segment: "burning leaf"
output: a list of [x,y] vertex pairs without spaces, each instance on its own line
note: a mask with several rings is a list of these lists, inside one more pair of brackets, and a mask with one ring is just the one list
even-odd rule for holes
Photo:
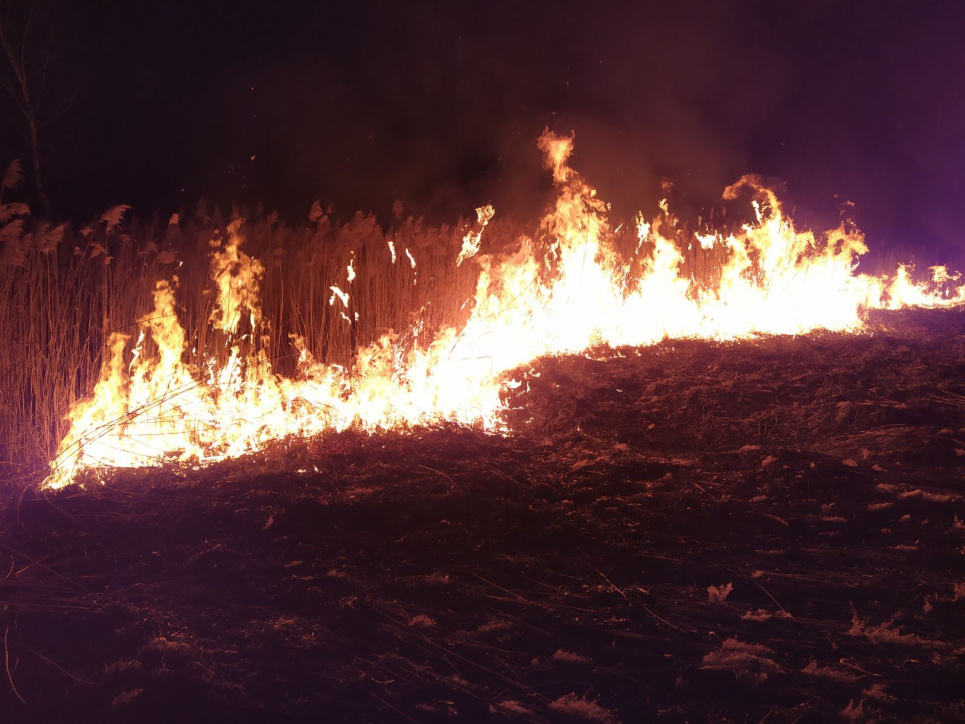
[[343,306],[347,308],[349,301],[349,297],[348,293],[344,292],[336,285],[330,286],[330,291],[332,291],[332,295],[329,300],[329,305],[333,306],[336,298],[340,300]]
[[464,238],[462,248],[456,261],[457,266],[461,265],[464,260],[475,256],[478,252],[480,247],[483,231],[495,214],[495,208],[491,205],[476,208],[478,223],[480,224],[480,228],[478,232],[469,232]]
[[[212,311],[210,319],[217,329],[233,334],[237,332],[243,316],[247,316],[250,320],[252,328],[256,328],[261,318],[261,311],[259,295],[260,282],[264,272],[264,267],[261,262],[238,250],[242,240],[240,234],[241,220],[234,220],[228,226],[228,240],[223,249],[213,251],[211,255],[212,276],[218,288],[218,304]],[[221,247],[219,241],[216,246]]]

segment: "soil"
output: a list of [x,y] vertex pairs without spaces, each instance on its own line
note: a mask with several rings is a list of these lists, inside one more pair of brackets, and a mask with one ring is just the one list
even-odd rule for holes
[[3,639],[0,706],[3,722],[157,722],[228,721],[397,722],[476,721],[610,722],[963,721],[965,712],[965,313],[954,311],[876,314],[873,334],[779,337],[739,343],[679,342],[541,360],[519,375],[523,383],[510,400],[510,437],[457,427],[375,435],[351,432],[276,446],[263,454],[194,471],[172,468],[116,472],[83,488],[10,495],[0,512],[0,627]]

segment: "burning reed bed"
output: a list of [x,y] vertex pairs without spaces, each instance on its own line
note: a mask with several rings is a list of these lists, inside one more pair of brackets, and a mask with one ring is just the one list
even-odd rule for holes
[[[209,216],[202,207],[192,219],[173,217],[168,224],[132,218],[126,206],[111,208],[93,224],[78,230],[30,221],[25,206],[6,204],[1,211],[0,337],[4,342],[0,356],[0,375],[5,388],[0,415],[0,475],[5,480],[32,479],[47,466],[67,428],[64,416],[75,401],[89,393],[99,376],[109,335],[119,331],[137,340],[139,321],[151,313],[156,282],[176,279],[177,315],[191,342],[187,362],[199,366],[226,357],[225,340],[216,338],[208,325],[216,293],[208,276],[210,251],[226,233],[226,221],[219,211]],[[414,218],[400,219],[386,230],[372,216],[360,214],[341,224],[318,212],[305,226],[293,227],[268,214],[244,222],[245,250],[266,269],[261,284],[263,319],[257,342],[268,354],[276,371],[292,372],[297,354],[289,335],[299,335],[317,360],[348,365],[355,351],[388,330],[417,329],[428,336],[434,329],[457,324],[475,287],[478,269],[472,265],[456,266],[455,261],[468,224],[434,227]],[[488,231],[489,244],[507,244],[514,234],[508,224],[496,223]],[[333,284],[350,292],[350,308],[330,304]],[[356,276],[348,283],[345,270],[351,263]]]
[[[669,338],[737,339],[820,330],[859,331],[869,309],[954,306],[965,302],[959,274],[934,266],[930,282],[915,283],[908,267],[899,266],[893,276],[856,273],[857,262],[868,251],[861,233],[847,221],[821,235],[794,227],[773,190],[751,175],[726,188],[722,199],[747,215],[722,227],[691,231],[671,214],[665,198],[655,220],[611,226],[608,206],[568,163],[574,140],[545,131],[538,141],[558,195],[531,236],[505,220],[492,223],[493,207],[480,207],[475,222],[435,227],[398,213],[388,229],[364,213],[337,223],[315,202],[304,225],[291,227],[268,215],[233,210],[229,221],[201,210],[185,222],[176,214],[165,224],[124,219],[130,208],[117,205],[81,231],[28,223],[24,204],[6,204],[1,213],[4,276],[0,293],[0,332],[8,342],[0,366],[9,391],[0,421],[0,462],[7,478],[33,478],[57,455],[44,486],[63,487],[82,469],[155,465],[173,461],[200,464],[257,451],[273,440],[357,426],[370,432],[455,422],[504,431],[505,394],[519,384],[511,372],[540,357],[579,352],[592,346],[651,345]],[[485,229],[486,253],[477,257]]]
[[[217,295],[208,273],[211,252],[227,235],[227,216],[218,210],[210,214],[202,202],[191,217],[174,216],[166,223],[138,218],[125,206],[114,207],[82,229],[33,221],[24,204],[0,204],[0,339],[0,374],[6,393],[0,403],[0,481],[36,481],[45,471],[68,427],[64,417],[74,403],[90,393],[101,372],[112,332],[128,335],[127,348],[133,348],[141,321],[151,316],[157,281],[173,281],[177,304],[176,313],[190,341],[185,362],[197,368],[223,363],[230,347],[209,326]],[[373,216],[359,213],[344,223],[334,220],[315,205],[306,224],[292,227],[272,214],[253,216],[234,208],[228,218],[243,218],[244,250],[265,270],[259,282],[263,317],[258,329],[249,329],[249,347],[265,349],[275,371],[292,375],[299,354],[291,339],[297,335],[317,361],[351,366],[355,353],[390,329],[420,335],[423,344],[440,330],[460,325],[466,320],[481,269],[475,264],[457,264],[464,235],[475,226],[461,219],[453,225],[432,226],[420,219],[398,217],[385,229]],[[708,287],[718,282],[725,257],[720,246],[707,251],[692,243],[693,231],[674,222],[665,226],[682,256],[682,275]],[[520,225],[496,218],[486,229],[486,250],[500,252],[514,249],[524,235]],[[619,225],[609,238],[613,250],[631,260],[641,244],[632,225]],[[349,293],[349,306],[334,304],[333,285]],[[893,269],[898,265],[889,259],[877,266]],[[355,277],[348,281],[349,264]]]

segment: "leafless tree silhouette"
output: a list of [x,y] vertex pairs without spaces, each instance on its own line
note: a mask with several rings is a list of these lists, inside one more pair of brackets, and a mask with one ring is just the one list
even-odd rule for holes
[[44,96],[50,70],[58,61],[49,36],[44,31],[44,19],[49,14],[42,3],[31,0],[0,0],[0,42],[7,67],[0,81],[0,86],[8,93],[21,120],[21,132],[29,149],[33,181],[42,212],[49,217],[51,213],[51,207],[44,183],[39,140],[42,128],[63,111],[72,99],[57,109],[48,108]]

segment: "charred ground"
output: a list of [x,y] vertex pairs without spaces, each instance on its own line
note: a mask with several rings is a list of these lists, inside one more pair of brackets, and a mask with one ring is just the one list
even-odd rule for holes
[[774,338],[739,344],[685,342],[537,362],[513,401],[511,438],[458,428],[389,435],[339,434],[194,472],[149,471],[117,473],[105,486],[8,497],[0,530],[0,604],[5,670],[0,672],[0,706],[4,721],[444,721],[452,718],[533,721],[820,721],[824,720],[947,721],[965,718],[965,481],[965,313],[948,311],[880,314],[874,335]]

